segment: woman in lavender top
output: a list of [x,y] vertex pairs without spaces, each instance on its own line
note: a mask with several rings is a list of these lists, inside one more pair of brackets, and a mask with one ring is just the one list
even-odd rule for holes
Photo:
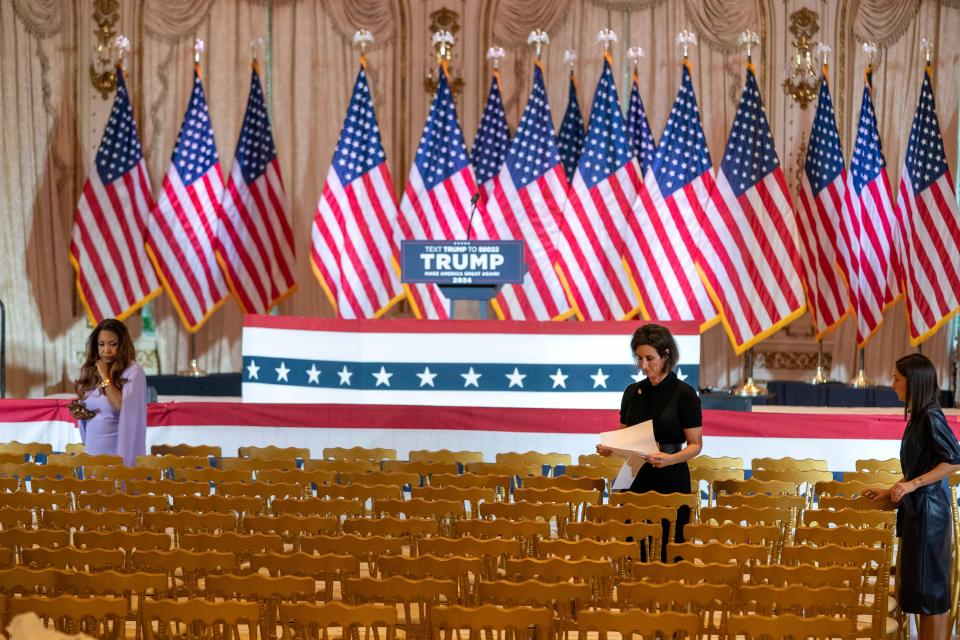
[[102,321],[94,330],[87,341],[86,358],[74,387],[80,402],[71,403],[71,414],[77,419],[87,454],[113,454],[122,456],[125,466],[134,466],[138,455],[145,455],[146,409],[146,378],[142,368],[135,360],[135,349],[127,329],[121,321],[110,318]]

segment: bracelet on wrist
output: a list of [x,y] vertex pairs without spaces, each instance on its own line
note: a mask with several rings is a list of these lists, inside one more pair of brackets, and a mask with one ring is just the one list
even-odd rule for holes
[[99,388],[104,389],[112,384],[111,380],[109,379],[105,379],[100,383]]

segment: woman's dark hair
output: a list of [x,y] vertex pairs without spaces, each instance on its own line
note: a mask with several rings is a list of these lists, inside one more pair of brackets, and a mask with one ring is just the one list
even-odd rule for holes
[[896,361],[895,366],[898,373],[903,376],[906,382],[905,405],[905,414],[915,417],[923,414],[932,408],[939,408],[939,389],[936,370],[933,364],[925,355],[913,353],[900,358]]
[[666,327],[656,324],[647,324],[635,329],[630,342],[631,354],[635,357],[636,351],[639,346],[649,346],[656,350],[659,356],[664,359],[664,372],[671,372],[679,361],[679,350],[675,339]]
[[98,349],[99,336],[102,331],[108,331],[113,333],[118,337],[119,343],[117,355],[110,367],[110,378],[117,387],[121,388],[125,380],[120,377],[126,369],[136,358],[136,351],[128,330],[122,321],[113,318],[109,318],[100,322],[87,339],[85,361],[81,368],[80,376],[75,383],[75,390],[77,394],[81,398],[99,382],[99,377],[96,367],[96,363],[99,358]]

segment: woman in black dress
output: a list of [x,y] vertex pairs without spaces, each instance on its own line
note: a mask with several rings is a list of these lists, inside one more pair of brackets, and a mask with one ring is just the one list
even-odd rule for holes
[[[640,466],[629,492],[691,493],[691,481],[687,461],[700,454],[702,447],[702,417],[700,399],[693,388],[678,379],[673,369],[679,360],[679,352],[675,339],[665,326],[648,324],[638,328],[633,334],[630,345],[638,366],[646,377],[639,382],[628,385],[623,394],[620,412],[620,426],[622,428],[652,419],[655,439],[658,444],[659,452],[634,460]],[[689,522],[689,509],[685,507],[679,510],[674,541],[683,542],[683,526]],[[603,455],[610,455],[610,450],[598,444],[597,451]]]
[[929,359],[919,354],[911,354],[897,360],[894,370],[892,388],[905,403],[905,414],[909,419],[902,438],[900,458],[904,476],[888,490],[866,490],[864,494],[875,499],[889,499],[897,506],[897,534],[901,539],[899,599],[902,612],[919,614],[918,640],[948,640],[951,576],[951,518],[949,497],[945,477],[960,469],[960,444],[948,425],[938,402],[939,390],[935,369]]

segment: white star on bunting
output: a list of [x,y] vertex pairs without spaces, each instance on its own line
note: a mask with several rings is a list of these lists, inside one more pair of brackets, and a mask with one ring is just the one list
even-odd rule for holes
[[569,378],[569,375],[563,374],[561,369],[558,366],[557,373],[548,375],[553,381],[553,388],[561,387],[566,389],[566,379]]
[[523,388],[523,380],[528,374],[521,374],[516,366],[512,374],[505,374],[505,377],[509,379],[509,384],[508,388],[512,388],[516,386]]
[[310,369],[306,371],[308,378],[308,384],[315,383],[319,384],[319,376],[321,371],[317,369],[315,364],[313,362]]
[[597,373],[590,375],[594,382],[593,388],[604,387],[602,388],[607,388],[606,382],[609,377],[609,374],[605,374],[602,372],[602,368],[598,368]]
[[251,360],[250,364],[246,368],[248,372],[248,379],[255,379],[259,380],[258,374],[260,367],[256,365],[255,360]]
[[288,374],[290,371],[290,369],[285,367],[285,364],[282,360],[280,367],[275,368],[277,375],[277,381],[280,382],[280,381],[289,382],[288,378]]
[[420,387],[427,385],[431,387],[435,387],[434,380],[438,374],[431,372],[427,365],[422,373],[415,374],[420,378]]
[[464,378],[465,381],[464,386],[465,388],[472,385],[476,388],[480,388],[478,382],[482,374],[476,373],[471,366],[468,372],[460,375]]
[[376,382],[375,386],[379,386],[383,385],[389,387],[390,385],[390,379],[394,374],[386,371],[384,366],[382,365],[379,372],[374,373],[370,374],[376,378]]
[[343,385],[352,386],[351,379],[353,372],[349,371],[346,365],[344,365],[342,370],[338,371],[337,373],[340,379],[339,381],[339,385]]

